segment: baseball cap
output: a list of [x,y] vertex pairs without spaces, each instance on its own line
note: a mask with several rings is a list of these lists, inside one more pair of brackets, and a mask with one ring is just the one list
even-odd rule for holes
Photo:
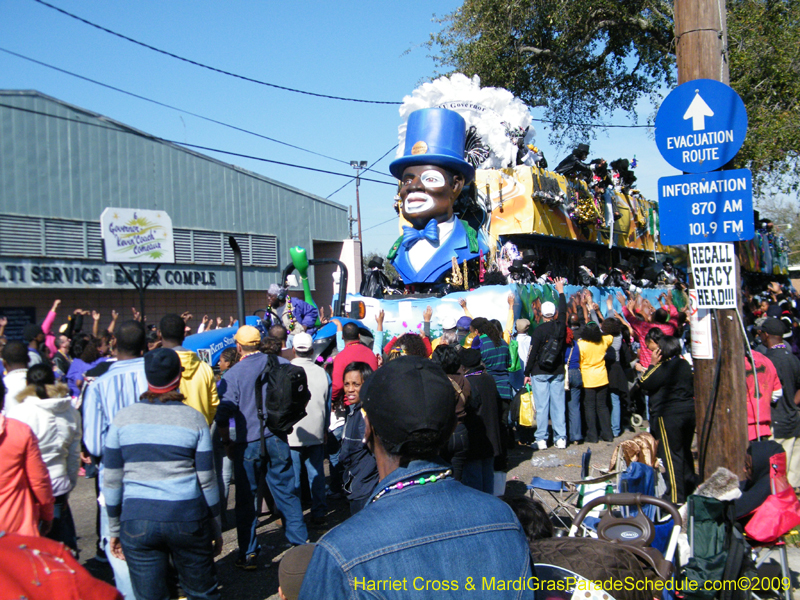
[[447,330],[451,330],[457,328],[457,322],[455,318],[451,316],[449,316],[442,319],[441,324],[443,329]]
[[465,316],[458,318],[457,325],[458,329],[466,330],[469,329],[472,322],[472,318]]
[[313,339],[310,334],[306,333],[301,333],[294,336],[292,343],[293,348],[298,351],[302,352],[306,352],[312,348],[313,343]]
[[541,313],[543,317],[549,318],[555,316],[556,308],[553,302],[548,301],[541,304]]
[[235,341],[244,346],[253,346],[258,345],[261,341],[261,334],[257,328],[249,325],[245,325],[240,327],[234,337]]
[[303,544],[294,547],[287,551],[281,560],[279,567],[279,585],[284,597],[288,600],[296,600],[299,596],[305,574],[310,563],[316,544]]
[[450,380],[439,365],[426,358],[408,355],[399,357],[387,363],[368,378],[361,390],[362,405],[373,428],[387,451],[393,454],[402,454],[414,434],[427,432],[441,434],[441,442],[445,443],[452,433],[455,420],[456,395]]
[[778,336],[782,336],[786,333],[787,329],[786,324],[780,319],[771,317],[766,319],[763,323],[761,327],[762,330],[769,335]]
[[515,324],[518,334],[522,334],[526,333],[530,326],[530,320],[522,318],[515,320]]
[[178,388],[180,384],[182,368],[180,358],[176,351],[166,348],[159,348],[144,355],[144,368],[149,391],[158,394],[164,394]]

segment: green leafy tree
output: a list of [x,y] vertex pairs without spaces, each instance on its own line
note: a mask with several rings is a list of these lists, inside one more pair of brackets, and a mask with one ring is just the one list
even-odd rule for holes
[[776,228],[776,231],[785,236],[789,244],[789,264],[800,264],[800,207],[797,202],[778,194],[764,194],[756,200],[756,207],[761,218],[771,219]]
[[754,185],[760,196],[770,195],[773,190],[788,193],[796,192],[800,186],[800,0],[731,0],[727,6],[730,84],[744,100],[748,115],[748,131],[745,143],[735,159],[736,166],[751,168],[754,178]]
[[461,8],[439,20],[444,26],[440,33],[432,35],[428,43],[438,67],[448,71],[480,76],[483,86],[505,87],[532,107],[545,107],[553,122],[553,141],[576,140],[595,136],[594,124],[621,109],[634,118],[637,102],[643,97],[654,97],[660,86],[674,84],[673,15],[672,2],[664,0],[503,0],[466,0]]

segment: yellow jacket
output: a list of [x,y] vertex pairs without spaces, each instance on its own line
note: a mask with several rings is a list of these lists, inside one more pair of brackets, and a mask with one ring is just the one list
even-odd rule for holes
[[180,358],[183,369],[180,385],[180,391],[185,397],[184,404],[196,409],[202,414],[210,426],[213,421],[219,401],[213,369],[206,363],[200,360],[194,352],[187,350],[177,352]]

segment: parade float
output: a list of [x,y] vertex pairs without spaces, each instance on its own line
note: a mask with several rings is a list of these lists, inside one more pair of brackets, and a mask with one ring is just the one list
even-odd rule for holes
[[[479,78],[457,74],[424,84],[405,97],[400,112],[398,152],[389,169],[399,182],[394,204],[401,234],[386,254],[403,282],[392,290],[381,290],[377,298],[349,293],[343,301],[337,295],[332,316],[357,318],[367,334],[377,327],[376,316],[384,311],[383,328],[390,336],[424,331],[424,312],[431,306],[430,333],[439,336],[443,322],[464,316],[463,299],[470,314],[508,323],[510,294],[514,295],[513,317],[534,320],[539,303],[555,299],[554,277],[567,278],[566,296],[588,288],[604,314],[609,295],[618,311],[617,291],[635,291],[658,307],[658,296],[681,280],[687,257],[684,247],[664,247],[659,240],[658,204],[644,198],[635,185],[636,157],[588,160],[589,146],[581,143],[551,171],[536,143],[529,107],[505,89],[481,87]],[[753,240],[738,243],[738,255],[743,271],[768,275],[788,274],[787,241],[764,222]],[[306,302],[315,304],[305,274],[314,261],[306,259],[304,249],[292,249],[292,263],[282,272],[283,285],[293,270],[300,272]],[[315,349],[322,354],[331,352],[336,329],[330,324],[315,333]],[[223,340],[232,339],[234,328],[217,332],[208,360],[214,364]],[[209,347],[205,339],[191,336],[197,348]],[[679,303],[686,297],[674,296]]]

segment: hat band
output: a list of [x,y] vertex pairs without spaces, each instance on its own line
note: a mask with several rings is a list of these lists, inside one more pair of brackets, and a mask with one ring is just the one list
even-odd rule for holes
[[163,394],[178,388],[180,384],[181,374],[179,373],[177,377],[173,381],[169,383],[164,386],[155,386],[148,382],[148,389],[151,393],[158,394]]

